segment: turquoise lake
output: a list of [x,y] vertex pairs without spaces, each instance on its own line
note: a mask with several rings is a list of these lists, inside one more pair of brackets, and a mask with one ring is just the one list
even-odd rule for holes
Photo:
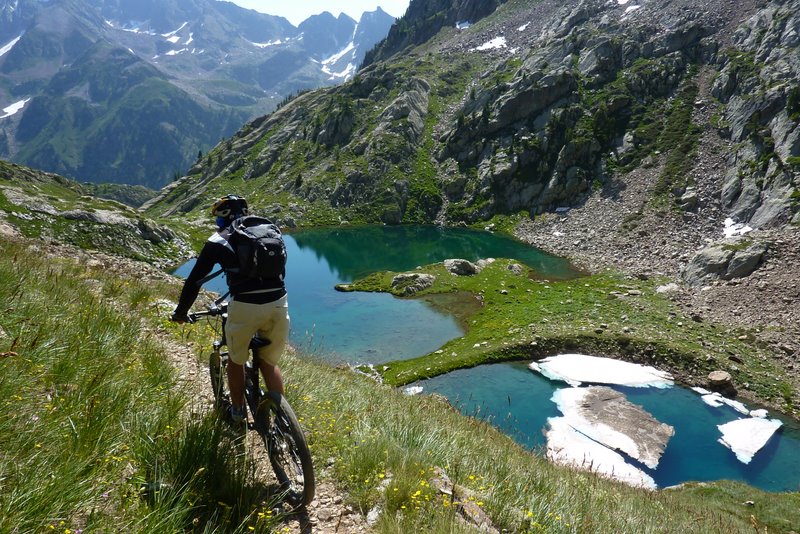
[[[675,431],[655,471],[638,464],[662,488],[688,481],[738,480],[768,491],[800,491],[800,429],[795,422],[783,420],[784,425],[754,457],[749,464],[740,463],[733,452],[716,441],[721,435],[716,426],[744,417],[732,408],[725,406],[714,408],[704,403],[695,391],[679,386],[664,389],[609,386],[627,396],[628,400],[643,407],[657,419],[674,427]],[[549,380],[529,370],[526,363],[504,363],[459,370],[415,384],[424,387],[424,393],[438,393],[448,398],[462,413],[489,421],[524,446],[542,452],[546,444],[544,433],[548,418],[562,415],[551,398],[556,389],[568,386],[562,382]]]
[[[368,274],[382,270],[403,271],[452,258],[462,258],[474,261],[487,258],[514,258],[534,269],[544,277],[561,278],[578,275],[566,260],[546,254],[508,237],[465,229],[444,229],[433,226],[370,226],[313,229],[286,235],[288,257],[286,278],[291,320],[291,342],[304,351],[325,356],[329,360],[352,363],[384,363],[392,360],[409,358],[432,352],[448,341],[464,334],[453,316],[421,300],[404,300],[382,293],[344,293],[334,290],[335,284],[351,282]],[[222,293],[226,291],[224,279],[220,277],[205,284],[208,289]],[[195,262],[191,261],[176,270],[177,275],[186,276]]]
[[[536,270],[542,278],[566,278],[578,275],[566,260],[551,256],[507,237],[464,229],[445,229],[429,226],[376,227],[317,228],[287,235],[288,260],[286,280],[292,325],[291,343],[307,352],[322,356],[333,363],[382,363],[426,354],[464,333],[453,316],[421,300],[399,299],[387,294],[337,292],[333,287],[381,270],[403,271],[449,258],[479,259],[493,257],[513,258]],[[736,479],[769,491],[796,491],[800,489],[800,429],[784,419],[784,426],[747,466],[738,461],[733,453],[716,441],[720,436],[716,426],[741,417],[731,407],[710,408],[693,391],[678,386],[667,389],[617,388],[660,420],[677,429],[656,471],[646,470],[661,488],[691,480]],[[522,444],[534,450],[543,448],[547,418],[560,415],[550,396],[564,383],[552,382],[528,370],[525,363],[507,363],[460,370],[420,383],[427,393],[440,392],[465,414],[487,419]],[[226,289],[222,277],[207,283],[206,288],[223,293]],[[190,261],[175,272],[185,277],[194,263]]]

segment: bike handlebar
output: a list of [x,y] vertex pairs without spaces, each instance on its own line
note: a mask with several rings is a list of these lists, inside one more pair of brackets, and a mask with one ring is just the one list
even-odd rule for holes
[[192,323],[196,322],[200,318],[206,316],[220,316],[227,313],[228,303],[224,303],[220,305],[213,305],[209,307],[206,311],[195,312],[191,313],[187,316]]

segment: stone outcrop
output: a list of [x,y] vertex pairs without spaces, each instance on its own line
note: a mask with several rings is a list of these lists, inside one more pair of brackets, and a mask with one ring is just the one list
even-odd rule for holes
[[411,296],[432,286],[435,281],[436,277],[433,275],[422,273],[402,273],[395,276],[392,280],[391,285],[393,289],[401,291],[406,296]]
[[769,248],[768,243],[751,241],[746,238],[731,239],[712,245],[701,250],[691,259],[681,274],[684,281],[690,285],[702,285],[717,279],[728,280],[749,276],[761,263]]
[[470,276],[478,273],[479,271],[478,266],[468,260],[462,259],[448,259],[443,262],[448,272],[457,276]]

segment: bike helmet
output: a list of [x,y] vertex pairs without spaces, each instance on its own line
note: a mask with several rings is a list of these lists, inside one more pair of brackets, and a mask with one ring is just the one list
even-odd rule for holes
[[215,217],[220,217],[228,220],[232,220],[238,217],[244,216],[248,214],[248,204],[244,198],[233,195],[227,195],[214,202],[211,208],[211,214]]

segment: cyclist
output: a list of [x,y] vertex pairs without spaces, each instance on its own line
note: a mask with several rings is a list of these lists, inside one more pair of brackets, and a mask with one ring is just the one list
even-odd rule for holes
[[287,343],[290,323],[286,290],[284,282],[285,271],[277,278],[265,280],[244,278],[238,274],[238,259],[231,241],[232,230],[231,223],[238,218],[249,214],[246,199],[233,195],[227,195],[214,202],[210,212],[215,218],[218,229],[208,240],[201,251],[196,263],[184,284],[179,301],[171,317],[174,322],[183,323],[188,321],[187,313],[198,296],[202,279],[210,273],[215,264],[219,264],[225,271],[232,299],[229,305],[225,332],[230,360],[227,366],[228,383],[231,397],[230,417],[236,423],[241,423],[245,417],[244,404],[244,365],[248,358],[248,350],[251,338],[256,334],[271,343],[258,349],[261,363],[260,368],[268,389],[283,394],[284,384],[278,361]]

